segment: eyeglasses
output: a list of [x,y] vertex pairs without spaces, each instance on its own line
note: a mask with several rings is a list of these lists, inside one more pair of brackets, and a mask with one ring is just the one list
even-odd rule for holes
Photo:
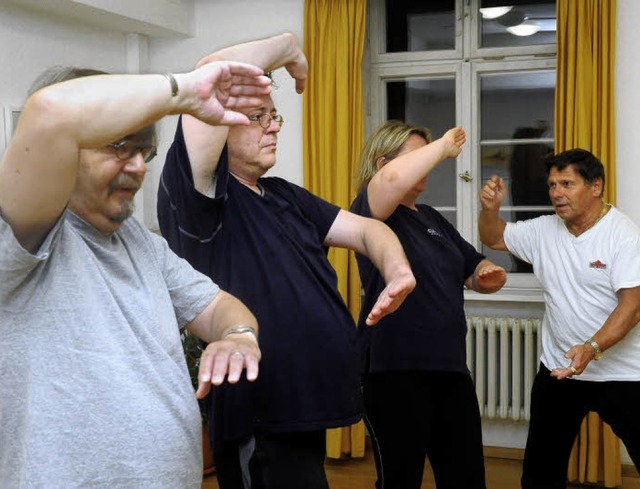
[[108,145],[108,147],[114,149],[117,157],[121,160],[127,160],[133,157],[140,152],[146,164],[149,163],[157,154],[157,148],[155,145],[143,144],[135,144],[127,138],[124,138]]
[[258,122],[262,128],[267,129],[271,123],[272,119],[274,121],[281,127],[284,122],[284,120],[282,116],[278,114],[274,115],[267,113],[263,113],[248,117],[251,122]]

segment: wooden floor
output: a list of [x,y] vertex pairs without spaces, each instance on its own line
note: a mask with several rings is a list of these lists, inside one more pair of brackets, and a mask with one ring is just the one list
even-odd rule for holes
[[[371,450],[367,450],[363,459],[336,460],[327,460],[325,466],[331,489],[374,489],[376,480],[375,467]],[[519,481],[521,473],[521,461],[504,458],[485,457],[485,462],[487,489],[516,489],[520,487]],[[619,489],[640,489],[640,480],[636,472],[623,477],[623,484]],[[426,465],[423,480],[422,489],[435,489],[435,485],[430,467]],[[204,478],[202,489],[219,489],[215,475]],[[582,487],[592,489],[599,487],[592,485],[570,485],[570,489],[578,489]],[[624,470],[624,472],[635,472],[634,470]]]

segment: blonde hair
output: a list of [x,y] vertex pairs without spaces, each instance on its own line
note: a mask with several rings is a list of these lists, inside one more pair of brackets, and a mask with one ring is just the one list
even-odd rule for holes
[[431,131],[424,127],[407,124],[401,121],[391,120],[386,122],[373,133],[366,142],[360,157],[357,170],[355,184],[359,192],[365,188],[378,170],[376,162],[380,157],[384,157],[388,161],[393,160],[398,154],[403,146],[411,135],[415,134],[423,138],[427,143],[431,143]]

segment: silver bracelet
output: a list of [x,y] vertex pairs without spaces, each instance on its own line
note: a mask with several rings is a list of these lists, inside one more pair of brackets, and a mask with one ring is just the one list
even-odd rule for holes
[[244,325],[239,325],[229,329],[222,335],[222,339],[223,339],[230,335],[235,334],[251,333],[257,341],[257,334],[256,330],[252,327]]
[[166,73],[162,75],[169,80],[168,81],[170,82],[171,90],[172,97],[173,97],[177,96],[179,92],[179,88],[176,80],[173,74],[171,73]]

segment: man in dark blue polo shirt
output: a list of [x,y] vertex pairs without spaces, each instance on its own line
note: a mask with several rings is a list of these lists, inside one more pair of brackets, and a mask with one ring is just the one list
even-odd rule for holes
[[[255,384],[244,382],[215,389],[209,410],[218,477],[221,488],[328,488],[324,467],[326,429],[352,424],[360,419],[362,411],[357,360],[354,341],[355,325],[337,289],[337,277],[326,256],[327,246],[348,247],[368,256],[380,270],[388,285],[367,317],[370,325],[396,309],[416,283],[398,239],[384,224],[345,211],[280,178],[262,176],[275,164],[277,140],[283,121],[269,96],[262,98],[262,104],[245,110],[251,125],[228,129],[214,128],[186,115],[180,121],[160,182],[158,209],[161,230],[174,250],[246,304],[256,316],[260,325],[261,371]],[[227,48],[202,59],[199,66],[222,58],[250,62],[268,71],[283,66],[296,80],[297,92],[303,92],[308,64],[294,35],[286,34]]]

